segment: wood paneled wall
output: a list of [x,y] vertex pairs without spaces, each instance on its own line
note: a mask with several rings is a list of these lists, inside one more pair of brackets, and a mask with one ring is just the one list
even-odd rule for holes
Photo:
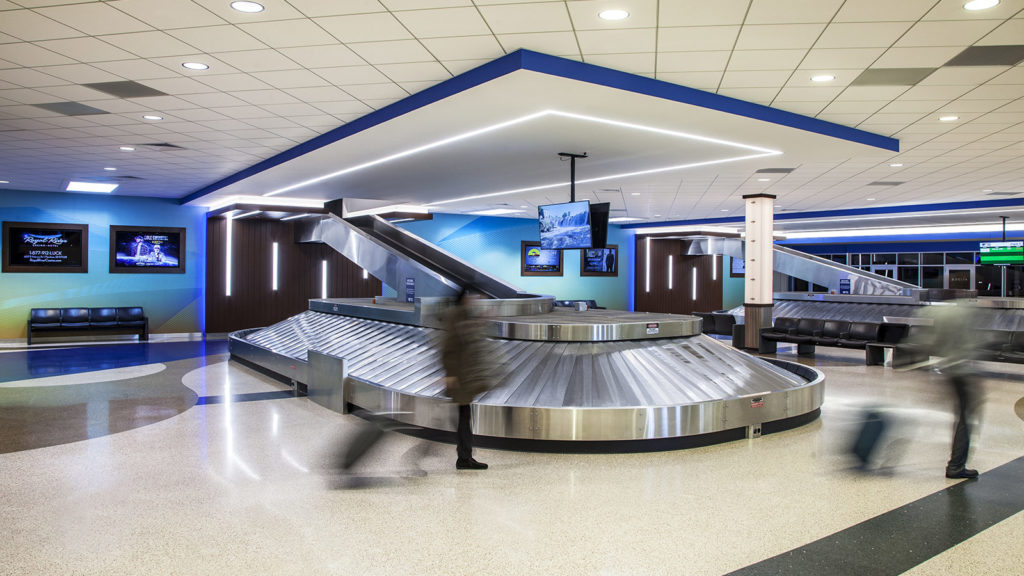
[[[634,309],[638,311],[686,314],[696,311],[707,312],[720,309],[722,305],[723,275],[729,273],[722,265],[722,257],[717,255],[687,256],[684,242],[680,240],[651,238],[650,291],[646,290],[645,266],[647,254],[647,236],[637,236],[635,255],[635,296]],[[668,259],[672,258],[672,288],[668,289],[669,269]],[[693,298],[693,280],[695,274],[697,279],[697,299]]]
[[[206,275],[206,330],[210,333],[227,332],[245,328],[267,326],[308,309],[308,299],[321,297],[321,273],[323,260],[328,260],[328,297],[368,297],[381,294],[381,282],[373,277],[363,278],[362,269],[324,244],[295,244],[292,223],[275,220],[243,219],[233,221],[232,296],[225,296],[226,218],[212,218],[207,220]],[[278,241],[278,291],[272,290],[272,243]]]

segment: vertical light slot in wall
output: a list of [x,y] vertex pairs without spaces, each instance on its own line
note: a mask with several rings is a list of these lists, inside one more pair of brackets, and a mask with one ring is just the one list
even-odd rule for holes
[[713,255],[712,258],[713,267],[712,270],[712,280],[715,281],[717,280],[717,256]]
[[368,271],[365,269],[363,269],[362,272],[362,276],[364,280],[368,279]]
[[273,292],[278,290],[278,271],[279,255],[278,246],[278,242],[272,242],[272,288]]
[[645,287],[645,292],[650,292],[650,269],[651,247],[651,238],[647,237],[645,241]]
[[670,254],[668,257],[668,264],[667,268],[668,272],[668,290],[672,290],[673,286],[673,260]]
[[327,260],[323,260],[322,263],[321,294],[321,298],[326,299],[328,296],[328,264]]
[[232,253],[233,219],[231,215],[228,215],[226,221],[226,232],[225,271],[225,296],[232,296]]
[[697,268],[694,266],[692,269],[692,300],[696,301],[697,297]]

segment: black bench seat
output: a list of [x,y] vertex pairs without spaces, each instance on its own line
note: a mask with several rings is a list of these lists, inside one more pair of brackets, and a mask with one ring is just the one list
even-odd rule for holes
[[148,319],[145,315],[142,307],[106,307],[94,308],[71,307],[67,308],[31,308],[27,326],[27,344],[31,346],[33,332],[62,332],[108,330],[117,330],[123,332],[138,333],[140,341],[148,340],[149,332]]

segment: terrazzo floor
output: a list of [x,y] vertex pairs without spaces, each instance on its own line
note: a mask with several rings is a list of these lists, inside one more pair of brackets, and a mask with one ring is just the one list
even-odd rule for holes
[[[369,575],[538,574],[677,574],[774,573],[760,563],[956,486],[942,476],[951,438],[950,399],[940,376],[924,371],[903,372],[863,364],[863,352],[824,348],[809,362],[827,374],[822,418],[799,428],[753,439],[679,451],[632,454],[549,454],[477,449],[475,456],[492,467],[485,472],[454,470],[454,446],[393,433],[359,465],[358,480],[341,483],[330,467],[333,455],[366,424],[359,417],[331,412],[303,397],[290,396],[282,384],[209,351],[148,364],[0,382],[0,574],[348,574]],[[1024,365],[979,364],[984,396],[969,463],[984,473],[973,488],[984,489],[985,473],[1024,457],[1024,420],[1015,410],[1024,398]],[[908,570],[907,574],[1024,574],[1024,512],[1010,509],[1006,518]],[[882,408],[892,423],[875,472],[857,473],[846,452],[865,406]],[[918,526],[897,526],[891,546],[861,552],[878,560],[876,574],[888,574],[886,558],[907,554]],[[829,565],[816,573],[853,573]],[[780,358],[796,359],[796,355],[780,347]]]

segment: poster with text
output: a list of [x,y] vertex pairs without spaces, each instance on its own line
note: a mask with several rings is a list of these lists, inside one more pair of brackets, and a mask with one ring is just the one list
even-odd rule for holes
[[6,273],[88,273],[88,224],[3,222],[3,258],[2,271]]

